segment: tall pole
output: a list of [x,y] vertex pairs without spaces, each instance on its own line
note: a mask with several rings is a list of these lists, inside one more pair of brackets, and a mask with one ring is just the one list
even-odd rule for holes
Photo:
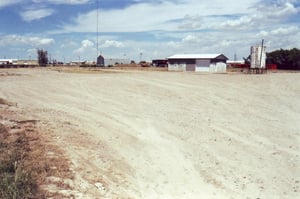
[[141,51],[140,56],[140,63],[142,61],[142,57],[143,53]]
[[99,18],[99,0],[97,0],[97,21],[96,19],[97,26],[96,24],[97,28],[97,58],[99,56],[98,51],[99,53],[99,45],[98,47],[99,43],[99,20],[98,22]]
[[263,51],[264,43],[264,39],[262,39],[261,49],[260,60],[260,64],[259,68],[262,68],[262,59]]

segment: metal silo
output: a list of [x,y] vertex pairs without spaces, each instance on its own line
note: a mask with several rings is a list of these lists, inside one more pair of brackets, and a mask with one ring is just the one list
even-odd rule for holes
[[265,69],[266,67],[266,46],[263,46],[263,42],[262,40],[262,45],[255,46],[251,46],[251,61],[250,68]]

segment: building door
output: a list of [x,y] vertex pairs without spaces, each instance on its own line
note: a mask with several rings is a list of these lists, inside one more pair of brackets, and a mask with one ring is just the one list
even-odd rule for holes
[[196,72],[209,72],[210,60],[196,60]]
[[186,67],[186,71],[195,71],[195,64],[187,64]]

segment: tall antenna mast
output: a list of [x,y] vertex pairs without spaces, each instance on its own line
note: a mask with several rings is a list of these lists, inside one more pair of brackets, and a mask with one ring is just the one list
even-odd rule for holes
[[99,55],[99,21],[98,23],[99,19],[99,0],[97,0],[97,21],[96,19],[97,27],[97,59]]

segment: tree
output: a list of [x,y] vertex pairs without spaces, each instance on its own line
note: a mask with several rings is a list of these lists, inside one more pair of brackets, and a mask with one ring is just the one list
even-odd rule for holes
[[48,62],[48,53],[47,51],[42,49],[38,49],[37,51],[38,57],[38,62],[40,66],[47,66]]
[[281,49],[268,53],[267,54],[267,64],[276,64],[278,69],[296,70],[300,70],[300,50],[296,48],[292,48],[294,49],[288,50]]

